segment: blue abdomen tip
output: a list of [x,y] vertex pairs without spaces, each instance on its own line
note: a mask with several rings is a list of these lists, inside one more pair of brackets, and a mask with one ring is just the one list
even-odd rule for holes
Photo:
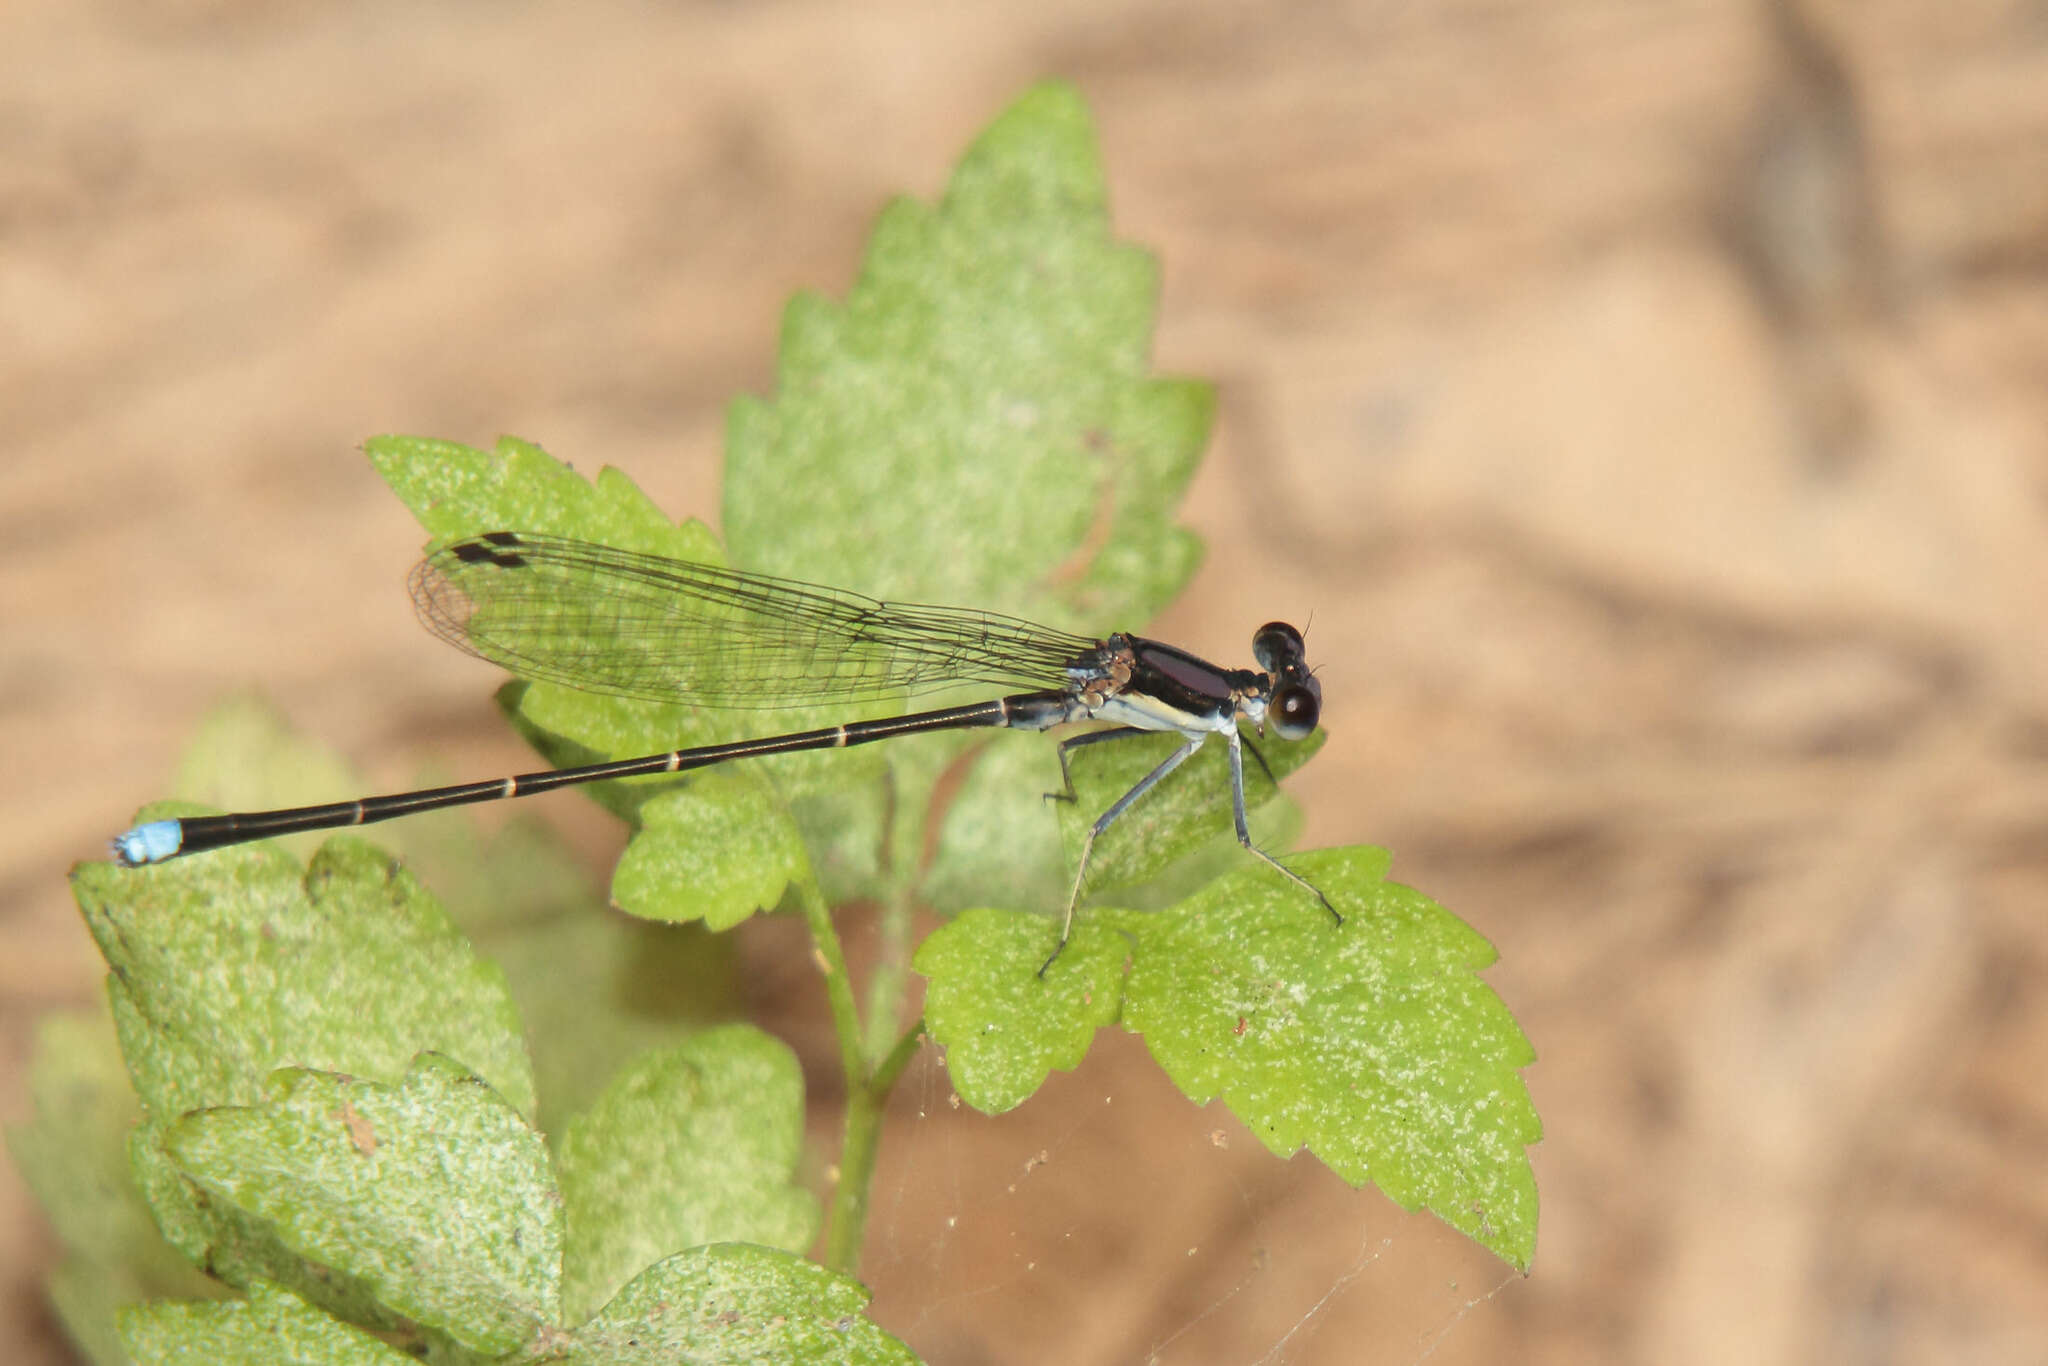
[[112,842],[113,851],[120,862],[131,867],[164,861],[176,855],[182,846],[181,822],[174,818],[147,823],[131,829],[115,837]]

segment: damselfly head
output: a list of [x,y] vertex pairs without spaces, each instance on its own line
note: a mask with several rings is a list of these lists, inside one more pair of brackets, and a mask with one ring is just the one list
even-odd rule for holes
[[1275,621],[1262,626],[1253,637],[1253,657],[1272,679],[1273,687],[1264,715],[1282,739],[1299,740],[1312,733],[1318,723],[1321,698],[1320,686],[1306,667],[1304,638],[1291,624]]

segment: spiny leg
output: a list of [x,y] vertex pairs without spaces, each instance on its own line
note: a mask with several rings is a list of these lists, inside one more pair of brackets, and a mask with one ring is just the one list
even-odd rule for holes
[[1108,729],[1084,733],[1062,740],[1056,748],[1062,777],[1063,789],[1057,792],[1043,793],[1043,800],[1072,803],[1078,800],[1069,769],[1071,749],[1103,741],[1156,733],[1130,726],[1119,726]]
[[1258,748],[1247,738],[1241,738],[1244,749],[1248,751],[1257,762],[1269,783],[1277,789],[1278,781],[1265,758]]
[[1330,913],[1338,925],[1343,925],[1343,918],[1323,892],[1277,859],[1255,845],[1250,838],[1244,791],[1243,769],[1239,733],[1233,728],[1227,733],[1231,769],[1233,813],[1237,838],[1241,845],[1295,883],[1312,893]]
[[[1098,837],[1138,799],[1171,773],[1198,750],[1206,738],[1206,732],[1191,736],[1177,749],[1121,797],[1093,823],[1083,843],[1074,883],[1056,947],[1037,972],[1041,978],[1063,951],[1070,937],[1072,923],[1082,890],[1093,845]],[[1098,734],[1113,735],[1118,733],[1111,731]]]

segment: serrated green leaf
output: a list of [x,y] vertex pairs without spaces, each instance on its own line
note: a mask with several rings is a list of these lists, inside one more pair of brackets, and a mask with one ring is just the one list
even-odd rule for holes
[[[533,444],[506,437],[489,453],[455,443],[414,437],[384,436],[371,439],[365,448],[378,472],[412,511],[436,543],[492,530],[518,530],[577,538],[637,552],[722,565],[725,555],[715,536],[700,521],[672,522],[621,472],[608,467],[590,481]],[[718,714],[688,707],[587,693],[547,683],[531,683],[511,697],[530,724],[577,745],[586,756],[623,757],[732,737],[718,727]]]
[[[373,463],[436,540],[507,528],[561,535],[670,558],[723,565],[725,553],[702,523],[670,524],[623,474],[607,468],[591,483],[533,445],[504,437],[492,453],[421,438],[379,437],[367,444]],[[521,733],[557,768],[812,727],[892,710],[888,703],[772,711],[723,710],[602,695],[549,683],[521,681],[501,689],[498,698]],[[690,889],[662,886],[653,875],[684,863],[728,893],[765,880],[740,851],[710,838],[686,849],[682,824],[669,819],[648,848],[633,855],[639,867],[629,876],[627,904],[638,912],[664,918],[684,918]],[[885,764],[881,754],[786,755],[746,765],[793,795],[873,780]],[[638,825],[643,804],[669,793],[687,793],[709,775],[658,777],[592,784],[588,795]]]
[[[1523,1269],[1535,1246],[1536,1194],[1526,1151],[1541,1129],[1518,1072],[1534,1053],[1497,996],[1475,974],[1495,958],[1484,939],[1417,892],[1385,880],[1386,852],[1361,847],[1293,857],[1289,865],[1327,894],[1347,919],[1339,927],[1315,900],[1262,867],[1247,867],[1164,912],[1084,911],[1068,949],[1041,982],[1035,968],[1050,939],[1039,919],[995,911],[969,911],[926,941],[914,963],[927,977],[927,1028],[947,1049],[948,1071],[960,1096],[982,1109],[1007,1108],[1034,1090],[1051,1066],[1075,1066],[1097,1026],[1113,1018],[1140,1035],[1176,1084],[1198,1103],[1219,1097],[1278,1155],[1307,1147],[1354,1186],[1372,1182],[1408,1209],[1424,1207]],[[1086,979],[1085,992],[1053,989],[1067,970]]]
[[[673,1042],[691,1030],[735,1012],[729,943],[694,929],[647,924],[613,911],[579,859],[541,821],[522,814],[485,839],[468,811],[441,811],[379,826],[375,842],[400,853],[483,954],[503,967],[530,1046],[543,1131],[586,1104],[612,1072],[643,1048]],[[226,809],[253,810],[335,800],[369,788],[331,753],[294,732],[272,707],[253,697],[231,699],[209,712],[180,760],[179,795]],[[422,787],[452,781],[457,775],[427,773],[419,778]]]
[[338,1319],[368,1327],[396,1328],[401,1321],[379,1302],[374,1291],[356,1278],[310,1263],[281,1241],[275,1229],[263,1220],[228,1203],[212,1199],[192,1183],[162,1147],[178,1118],[148,1118],[131,1132],[128,1147],[130,1169],[135,1186],[152,1213],[164,1238],[182,1255],[227,1286],[245,1287],[261,1281],[278,1282]]
[[201,1361],[216,1366],[394,1366],[407,1366],[415,1360],[369,1335],[335,1320],[279,1286],[258,1282],[250,1286],[247,1300],[210,1302],[161,1302],[131,1306],[120,1314],[122,1336],[137,1366],[184,1366]]
[[785,1044],[749,1026],[733,1024],[638,1058],[563,1134],[556,1154],[567,1225],[564,1298],[569,1322],[582,1321],[649,1265],[690,1247],[738,1240],[802,1253],[816,1235],[820,1215],[813,1196],[792,1181],[803,1146],[804,1082],[796,1058]]
[[421,1047],[438,1047],[485,1071],[530,1110],[534,1084],[502,973],[478,959],[431,896],[380,852],[356,839],[331,839],[306,870],[274,847],[240,846],[146,870],[87,864],[73,871],[74,895],[112,970],[107,992],[123,1053],[147,1118],[128,1140],[129,1169],[165,1238],[187,1257],[233,1285],[269,1278],[352,1320],[377,1322],[376,1306],[349,1279],[315,1273],[259,1222],[198,1196],[155,1147],[170,1124],[191,1109],[260,1101],[269,1074],[279,1066],[312,1064],[365,1076],[399,1077]]
[[611,908],[579,859],[539,821],[520,817],[486,840],[465,821],[405,822],[411,865],[439,892],[480,951],[503,968],[525,1027],[537,1087],[539,1128],[549,1133],[592,1100],[610,1074],[646,1048],[670,1044],[699,1028],[737,1013],[731,942],[695,926],[649,923]]
[[641,829],[614,870],[611,895],[614,903],[637,917],[670,921],[702,920],[713,931],[728,929],[760,910],[771,910],[780,903],[789,884],[810,877],[806,851],[790,811],[759,773],[738,770],[705,774],[685,790],[661,793],[640,806]]
[[[1112,238],[1094,133],[1077,93],[1051,84],[1022,97],[969,150],[937,208],[899,201],[877,223],[860,280],[843,306],[801,297],[789,309],[775,400],[735,404],[729,439],[726,524],[739,564],[895,597],[1024,611],[1057,623],[1132,628],[1158,609],[1191,573],[1199,548],[1172,516],[1206,438],[1214,404],[1207,386],[1145,374],[1158,271],[1150,256]],[[613,470],[589,484],[532,445],[506,439],[490,454],[447,443],[388,437],[369,442],[371,459],[437,538],[504,528],[550,532],[680,558],[719,560],[717,549],[671,527]],[[520,726],[558,763],[642,753],[879,714],[891,706],[727,715],[582,694],[538,683],[514,693]],[[838,839],[819,869],[838,894],[881,894],[880,869],[920,863],[922,804],[898,802],[892,827],[897,848],[880,861]],[[768,773],[786,794],[872,789],[883,755],[768,760]],[[623,901],[674,916],[694,897],[643,871],[702,864],[720,850],[636,849]],[[902,786],[919,795],[970,739],[936,737],[928,768]],[[637,821],[644,790],[610,785],[592,795]],[[890,746],[900,779],[923,752]],[[727,885],[753,876],[737,867],[711,881]],[[965,875],[942,858],[937,877]]]
[[1534,1180],[1525,1149],[1540,1137],[1540,1124],[1518,1072],[1535,1053],[1498,997],[1475,975],[1496,957],[1483,938],[1420,893],[1384,879],[1389,856],[1379,849],[1351,849],[1298,856],[1290,865],[1324,891],[1347,918],[1338,928],[1316,902],[1257,869],[1224,879],[1169,912],[1114,917],[1136,941],[1122,1015],[1181,1089],[1199,1103],[1219,1096],[1273,1152],[1284,1157],[1305,1146],[1354,1186],[1371,1181],[1406,1209],[1425,1207],[1523,1270],[1533,1254],[1537,1212]]
[[[365,443],[372,462],[437,542],[491,530],[520,530],[570,537],[626,550],[724,566],[726,551],[699,520],[671,523],[621,471],[606,467],[590,482],[535,445],[505,436],[491,453],[425,438],[386,436]],[[723,710],[605,695],[534,681],[504,695],[525,725],[574,747],[579,761],[657,753],[665,750],[848,720],[843,707],[770,711]],[[762,762],[776,774],[791,777],[816,773],[820,756],[797,755]],[[833,781],[879,768],[879,757],[864,762],[831,755]],[[647,780],[628,780],[626,789],[647,786]]]
[[747,1244],[725,1244],[691,1250],[657,1264],[631,1282],[599,1315],[574,1332],[569,1366],[670,1366],[679,1362],[715,1362],[723,1366],[778,1366],[799,1361],[807,1366],[916,1366],[910,1349],[862,1316],[869,1295],[859,1283],[793,1255]]
[[[435,899],[402,867],[363,840],[337,836],[305,868],[272,847],[243,845],[148,869],[82,864],[72,872],[73,894],[110,969],[109,992],[131,1075],[149,1113],[173,1116],[198,1107],[256,1101],[271,1070],[290,1064],[395,1080],[415,1053],[427,1048],[461,1058],[524,1112],[531,1113],[535,1095],[517,1018],[501,971],[478,958]],[[164,803],[144,810],[145,818],[192,813],[190,807]]]
[[507,436],[489,453],[453,442],[388,434],[367,440],[364,450],[379,473],[437,542],[491,530],[519,530],[590,539],[589,528],[603,526],[605,543],[624,549],[691,560],[715,559],[721,553],[715,537],[700,522],[674,523],[622,472],[607,466],[591,481],[534,444]]
[[281,1241],[303,1257],[359,1279],[389,1308],[474,1350],[497,1355],[520,1347],[560,1319],[561,1207],[543,1141],[511,1106],[459,1063],[423,1053],[398,1086],[294,1068],[277,1074],[268,1103],[201,1111],[180,1120],[165,1137],[164,1148],[186,1176],[210,1193],[274,1227]]
[[913,967],[929,979],[925,1005],[925,1032],[947,1049],[948,1072],[961,1099],[985,1113],[1001,1113],[1021,1103],[1041,1085],[1051,1070],[1078,1067],[1098,1029],[1118,1017],[1128,940],[1114,929],[1084,920],[1077,923],[1071,940],[1041,978],[1037,973],[1057,943],[1057,922],[1000,910],[980,909],[963,913],[929,936],[914,954]]
[[878,221],[858,280],[842,306],[805,294],[787,308],[774,401],[737,400],[729,418],[724,526],[736,561],[748,567],[897,598],[990,607],[1068,626],[1130,630],[1162,607],[1193,569],[1197,543],[1170,520],[1206,438],[1212,401],[1205,385],[1146,377],[1158,271],[1150,255],[1111,236],[1101,164],[1085,105],[1071,87],[1048,83],[1019,98],[970,148],[937,207],[896,200]]

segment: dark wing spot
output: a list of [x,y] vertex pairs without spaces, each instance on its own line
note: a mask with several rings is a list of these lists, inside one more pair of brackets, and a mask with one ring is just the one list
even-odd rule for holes
[[468,564],[489,563],[500,567],[511,568],[523,567],[527,562],[523,556],[498,547],[515,547],[521,544],[517,534],[510,532],[494,532],[477,539],[458,543],[450,547],[450,551],[458,561]]

